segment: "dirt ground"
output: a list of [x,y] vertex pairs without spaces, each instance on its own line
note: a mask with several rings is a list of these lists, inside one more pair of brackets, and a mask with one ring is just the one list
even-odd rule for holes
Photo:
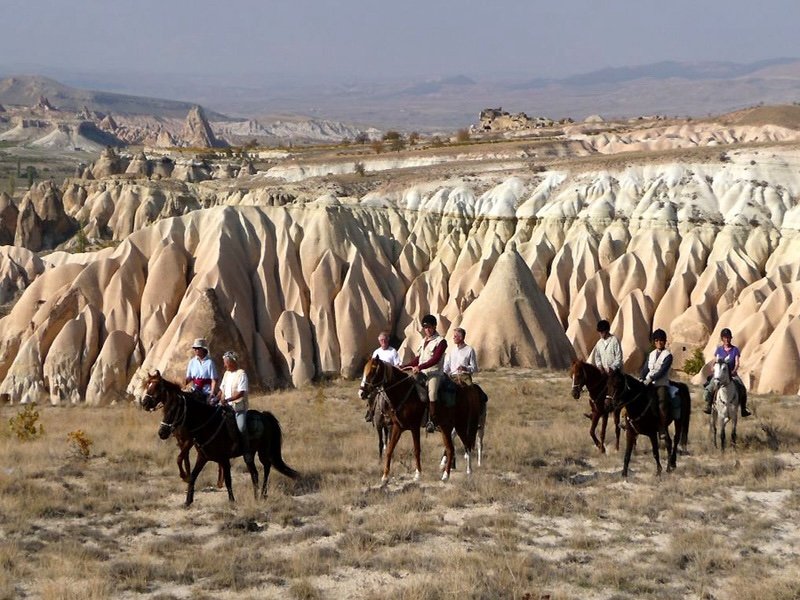
[[410,434],[402,437],[387,488],[381,489],[376,433],[365,423],[355,381],[345,381],[253,398],[253,407],[274,412],[283,426],[285,462],[303,474],[296,483],[273,471],[267,500],[255,500],[241,459],[234,466],[235,505],[215,486],[216,470],[212,464],[202,473],[193,507],[184,509],[185,485],[178,477],[175,440],[163,442],[156,435],[161,414],[146,413],[133,405],[104,408],[37,407],[42,434],[21,442],[8,420],[18,421],[22,406],[0,408],[0,598],[337,598],[566,598],[615,599],[630,598],[787,599],[800,597],[800,582],[794,573],[800,549],[800,425],[800,400],[796,397],[757,397],[751,401],[756,416],[739,421],[739,447],[723,455],[712,447],[696,389],[689,454],[679,456],[677,472],[658,478],[647,440],[641,440],[633,456],[629,481],[620,479],[622,453],[599,454],[588,437],[587,400],[573,401],[565,372],[502,370],[481,374],[480,381],[490,396],[483,462],[468,478],[461,460],[449,483],[439,482],[440,435],[423,436],[423,478],[414,483]]

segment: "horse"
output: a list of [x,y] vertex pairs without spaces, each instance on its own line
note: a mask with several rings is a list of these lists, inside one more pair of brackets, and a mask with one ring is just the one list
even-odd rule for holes
[[[418,481],[421,476],[420,451],[420,430],[427,403],[420,399],[415,378],[396,367],[375,358],[370,358],[365,365],[359,393],[362,398],[368,397],[373,391],[382,389],[386,393],[388,409],[393,424],[386,452],[381,484],[385,486],[388,482],[391,463],[394,450],[403,432],[407,430],[411,431],[414,446],[415,470],[414,480]],[[442,469],[442,482],[449,479],[454,450],[450,432],[455,429],[465,448],[467,455],[467,470],[471,473],[471,453],[474,448],[477,434],[478,422],[483,400],[477,390],[468,390],[467,394],[457,394],[455,407],[449,407],[443,402],[437,403],[436,420],[440,428],[446,455],[446,462]]]
[[[651,388],[630,375],[616,371],[609,374],[607,387],[606,408],[610,410],[619,410],[626,407],[626,448],[622,473],[622,478],[627,478],[631,455],[636,439],[640,434],[647,435],[650,439],[657,468],[656,475],[660,476],[662,471],[659,454],[658,433],[660,421],[655,393]],[[670,385],[677,387],[680,400],[680,416],[673,420],[671,410],[668,423],[675,422],[675,435],[674,444],[667,430],[665,441],[668,458],[667,472],[676,469],[676,458],[679,444],[686,450],[691,410],[691,399],[687,384],[671,381]]]
[[[191,465],[189,456],[191,448],[194,444],[188,430],[184,427],[179,427],[174,430],[173,434],[179,449],[177,460],[180,478],[185,482],[189,481],[191,470]],[[222,467],[218,464],[218,476],[217,487],[222,488],[224,484],[224,476]],[[197,400],[205,401],[205,395],[201,396],[196,396]],[[191,392],[197,395],[197,391]]]
[[725,431],[728,422],[732,423],[731,444],[736,445],[737,435],[736,431],[739,411],[739,395],[737,387],[730,374],[729,364],[723,359],[718,359],[714,365],[713,378],[714,401],[712,405],[712,413],[710,419],[710,426],[714,447],[717,448],[717,434],[719,433],[720,450],[725,451],[726,436]]
[[[482,463],[483,445],[487,412],[487,406],[488,398],[478,384],[472,384],[478,389],[480,394],[487,398],[482,402],[483,406],[478,419],[476,439],[475,442],[475,449],[477,456],[477,465],[481,467]],[[467,463],[467,474],[471,474],[471,457],[469,452],[464,449],[464,458]],[[443,448],[440,467],[444,467],[446,459],[446,454]],[[456,469],[456,458],[454,454],[450,469]],[[455,430],[451,430],[451,441],[457,435]]]
[[[589,363],[577,359],[572,362],[570,370],[572,381],[572,387],[571,391],[573,399],[578,400],[584,387],[586,388],[589,394],[589,402],[591,413],[590,435],[595,445],[602,453],[606,453],[605,440],[608,418],[608,411],[604,411],[605,396],[607,381],[607,375],[597,367]],[[620,416],[619,411],[614,411],[614,420],[616,441],[614,450],[619,451],[620,433]],[[597,425],[601,420],[602,422],[599,440],[595,433]]]
[[[190,506],[194,498],[195,481],[208,461],[217,462],[222,468],[229,501],[235,501],[232,489],[230,466],[230,459],[242,455],[238,431],[230,422],[232,417],[226,416],[222,407],[209,405],[199,401],[189,392],[184,392],[178,384],[165,380],[157,370],[145,380],[141,405],[148,411],[154,411],[159,405],[163,405],[163,418],[158,431],[159,437],[165,440],[181,427],[187,431],[197,450],[197,460],[189,478],[185,506]],[[266,497],[269,474],[272,466],[289,478],[295,479],[300,475],[284,462],[281,455],[282,433],[278,420],[268,411],[249,410],[247,414],[247,433],[252,451],[257,453],[264,468],[264,474],[261,497]],[[258,473],[253,455],[248,453],[244,458],[253,486],[254,496],[258,498]]]

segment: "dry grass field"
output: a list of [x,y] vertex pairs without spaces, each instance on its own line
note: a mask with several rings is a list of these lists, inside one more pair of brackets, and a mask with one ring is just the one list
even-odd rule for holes
[[480,380],[490,395],[484,464],[466,479],[461,461],[449,484],[438,482],[439,436],[423,436],[423,480],[414,484],[410,434],[402,437],[389,486],[381,490],[375,432],[365,423],[355,381],[254,398],[253,406],[274,411],[284,429],[284,459],[304,475],[297,483],[273,472],[267,501],[255,501],[241,460],[234,468],[235,505],[214,487],[216,468],[206,467],[192,508],[183,509],[185,486],[177,476],[175,441],[161,442],[155,434],[161,417],[129,405],[106,408],[39,408],[42,436],[21,442],[7,424],[22,408],[14,405],[0,408],[0,598],[89,599],[112,598],[359,598],[432,599],[436,598],[607,599],[640,598],[787,599],[800,597],[796,568],[800,546],[800,398],[754,397],[755,417],[740,421],[738,449],[722,456],[709,444],[707,423],[696,399],[689,456],[679,456],[678,471],[657,479],[646,439],[635,450],[629,482],[620,481],[622,454],[599,455],[589,441],[585,399],[572,401],[565,373],[511,370],[481,374]]

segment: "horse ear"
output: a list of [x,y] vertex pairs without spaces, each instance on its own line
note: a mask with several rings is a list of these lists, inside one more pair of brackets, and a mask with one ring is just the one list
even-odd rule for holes
[[156,370],[155,373],[155,377],[160,378],[161,378],[161,375],[159,370]]

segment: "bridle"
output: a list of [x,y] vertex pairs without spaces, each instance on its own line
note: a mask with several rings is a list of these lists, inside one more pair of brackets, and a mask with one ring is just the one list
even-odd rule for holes
[[[620,410],[627,407],[636,401],[646,393],[646,388],[637,393],[630,399],[618,405],[615,403],[617,394],[618,396],[620,391],[615,389],[615,394],[607,393],[606,398],[608,405],[613,407],[613,410]],[[626,418],[637,435],[639,432],[635,425],[639,421],[646,415],[653,401],[651,397],[647,405],[637,416],[631,416],[628,411]],[[633,392],[628,382],[627,376],[623,374],[621,376],[623,383],[623,392]],[[610,376],[608,381],[611,381]]]
[[[160,423],[160,428],[166,428],[170,436],[175,430],[185,426],[188,414],[188,400],[185,394],[181,393],[174,393],[174,394],[180,402],[177,409],[177,413],[171,421],[162,420]],[[220,424],[207,440],[201,442],[195,438],[195,445],[201,448],[205,447],[214,440],[223,428],[226,420],[224,418],[220,420]],[[221,408],[217,405],[216,409],[205,422],[198,426],[187,430],[193,437],[214,420]],[[156,400],[159,394],[146,392],[143,396]],[[160,394],[173,394],[168,390],[161,390]],[[159,402],[159,405],[166,406],[165,402]]]

